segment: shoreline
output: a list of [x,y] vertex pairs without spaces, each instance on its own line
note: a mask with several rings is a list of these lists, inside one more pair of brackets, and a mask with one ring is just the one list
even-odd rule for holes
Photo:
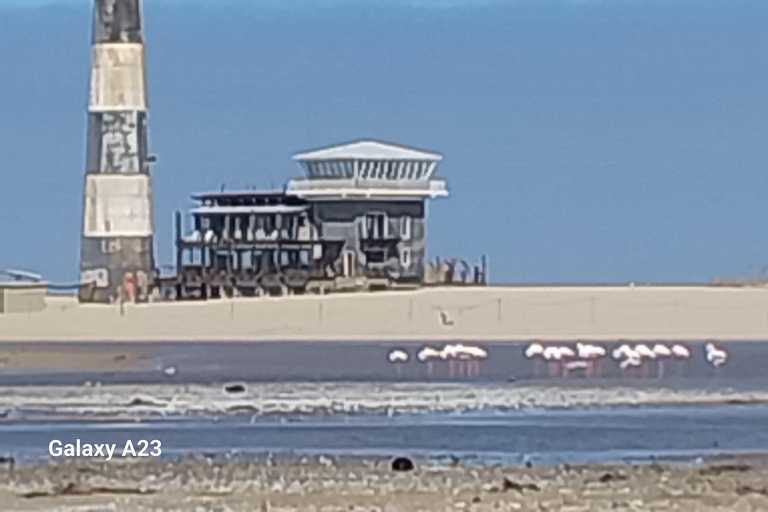
[[460,383],[407,384],[359,383],[242,383],[243,392],[227,393],[223,384],[204,385],[165,383],[146,385],[50,386],[0,386],[0,424],[55,420],[108,421],[113,418],[142,420],[204,419],[214,417],[251,420],[285,417],[323,418],[355,416],[360,417],[422,417],[433,414],[514,413],[518,411],[563,411],[585,409],[708,407],[748,406],[765,407],[768,403],[768,388],[746,390],[710,388],[669,389],[660,384],[650,387],[615,385],[609,388],[595,385],[572,387],[566,385],[524,384],[510,386],[489,384],[464,385]]

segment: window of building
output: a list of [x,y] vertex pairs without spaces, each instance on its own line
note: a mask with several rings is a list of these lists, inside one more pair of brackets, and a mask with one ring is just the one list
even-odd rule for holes
[[400,252],[400,262],[402,267],[407,269],[411,267],[412,261],[412,256],[410,248],[402,248]]
[[389,180],[395,180],[399,177],[397,175],[398,171],[397,166],[397,162],[392,161],[388,161],[385,165],[386,165],[386,178]]
[[405,216],[400,218],[401,224],[400,228],[401,240],[410,240],[412,235],[412,228],[413,220],[411,216]]
[[382,213],[372,213],[365,216],[363,231],[364,235],[364,238],[375,239],[382,239],[388,237],[388,223],[386,214]]

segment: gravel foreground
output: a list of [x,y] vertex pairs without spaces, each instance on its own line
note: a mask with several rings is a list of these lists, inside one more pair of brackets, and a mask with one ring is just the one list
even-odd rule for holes
[[336,461],[322,457],[294,462],[213,460],[185,460],[173,462],[158,460],[140,460],[99,463],[80,461],[46,465],[13,467],[6,464],[0,469],[0,502],[5,510],[126,510],[341,511],[450,511],[454,510],[491,511],[501,510],[577,512],[610,510],[749,511],[768,510],[768,455],[754,455],[693,466],[663,464],[629,465],[570,465],[531,467],[477,467],[417,465],[414,471],[394,472],[388,460]]

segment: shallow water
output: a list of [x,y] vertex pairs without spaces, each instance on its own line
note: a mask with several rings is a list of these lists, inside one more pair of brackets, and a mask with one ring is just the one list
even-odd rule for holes
[[[489,357],[474,375],[450,375],[448,363],[438,361],[432,368],[413,360],[396,368],[385,358],[392,348],[406,346],[412,357],[423,344],[371,343],[179,343],[142,344],[142,356],[110,370],[71,370],[64,367],[0,368],[0,454],[11,453],[20,461],[36,461],[46,456],[50,440],[124,444],[125,440],[158,439],[163,443],[165,457],[177,457],[189,452],[255,457],[270,453],[289,458],[321,454],[347,457],[407,455],[445,462],[456,460],[481,463],[639,461],[671,459],[683,462],[735,451],[768,451],[768,378],[763,362],[768,359],[768,343],[728,343],[731,356],[725,366],[716,370],[704,360],[702,343],[689,343],[694,355],[687,361],[670,361],[660,377],[658,363],[651,363],[645,371],[622,375],[614,361],[605,360],[597,376],[549,377],[550,367],[522,357],[523,343],[487,343]],[[49,346],[73,352],[107,349],[129,353],[136,345],[57,343]],[[4,344],[5,349],[45,352],[49,344]],[[222,382],[248,381],[245,393],[225,394]]]
[[[469,376],[467,366],[439,360],[430,365],[415,360],[416,353],[426,345],[441,347],[444,343],[407,341],[396,343],[371,340],[367,342],[249,342],[65,343],[2,343],[0,348],[7,351],[67,354],[57,367],[26,367],[0,366],[0,385],[45,384],[80,384],[86,381],[109,383],[203,383],[243,380],[251,382],[441,382],[451,381],[500,382],[556,378],[549,373],[558,370],[541,360],[524,358],[523,353],[528,343],[514,342],[472,343],[488,349],[488,358],[477,365]],[[662,365],[652,360],[640,370],[621,372],[616,362],[609,358],[596,365],[595,372],[599,378],[607,380],[661,380],[665,382],[694,379],[761,380],[768,390],[768,374],[763,363],[768,359],[768,343],[751,341],[722,344],[731,353],[726,365],[716,369],[705,360],[703,342],[684,343],[692,350],[688,360],[668,359]],[[77,361],[79,355],[101,351],[116,355],[138,353],[135,358],[103,368],[84,369],[72,363],[76,370],[67,367],[67,361]],[[395,348],[405,350],[410,356],[408,363],[393,365],[387,359],[388,353]],[[609,350],[625,342],[614,341],[602,344]],[[585,377],[574,371],[571,382]],[[162,371],[173,367],[172,376]]]
[[319,454],[343,456],[388,456],[399,454],[447,462],[455,458],[464,462],[491,463],[518,463],[528,460],[538,463],[628,461],[672,459],[689,462],[701,456],[712,456],[726,452],[768,451],[768,406],[693,406],[651,407],[647,406],[505,411],[389,415],[356,415],[269,417],[234,416],[185,419],[180,418],[135,422],[9,422],[0,424],[0,453],[11,453],[20,461],[32,462],[46,457],[49,441],[57,439],[63,442],[116,443],[122,447],[126,440],[161,440],[165,457],[178,457],[188,452],[253,457],[269,453],[288,458]]

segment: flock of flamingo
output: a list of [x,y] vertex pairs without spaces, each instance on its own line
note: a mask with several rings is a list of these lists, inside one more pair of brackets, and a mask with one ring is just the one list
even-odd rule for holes
[[[541,376],[540,362],[546,363],[548,376],[565,376],[574,371],[581,371],[588,376],[601,375],[604,362],[611,359],[617,363],[621,372],[628,375],[647,377],[653,376],[664,377],[668,364],[675,364],[681,374],[683,368],[682,363],[691,358],[691,350],[682,343],[669,344],[661,343],[650,344],[640,343],[631,344],[625,343],[610,351],[602,345],[579,342],[574,345],[556,345],[533,342],[524,349],[524,357],[535,362],[534,374],[537,378]],[[481,362],[488,357],[488,351],[480,347],[458,343],[445,345],[440,348],[429,346],[423,348],[415,355],[418,362],[425,364],[429,376],[435,372],[435,364],[447,362],[449,377],[471,377],[481,374]],[[717,370],[727,362],[729,355],[727,351],[710,342],[704,346],[705,360]],[[402,365],[410,360],[410,354],[404,349],[393,349],[388,356],[388,361],[396,366],[398,375],[402,373]]]
[[[462,376],[470,377],[481,374],[481,361],[488,357],[488,351],[480,347],[458,343],[446,345],[439,349],[431,346],[424,347],[415,355],[418,361],[427,365],[427,374],[432,375],[435,370],[435,364],[440,361],[448,363],[449,377]],[[401,365],[409,361],[409,353],[402,349],[395,349],[390,352],[388,358],[390,362],[396,365],[399,375],[401,372]]]
[[[677,361],[679,371],[683,371],[680,362],[690,359],[692,351],[683,344],[674,344],[656,343],[652,345],[643,343],[631,344],[625,343],[611,351],[610,358],[617,362],[621,371],[634,375],[638,374],[647,378],[655,369],[655,376],[664,377],[668,362]],[[526,348],[524,355],[529,359],[540,359],[549,363],[549,375],[566,375],[574,369],[584,369],[587,375],[600,375],[601,366],[609,354],[603,346],[577,342],[575,350],[568,346],[543,345],[539,343],[533,343]],[[710,342],[705,345],[705,360],[718,369],[727,362],[729,355],[727,351]]]

